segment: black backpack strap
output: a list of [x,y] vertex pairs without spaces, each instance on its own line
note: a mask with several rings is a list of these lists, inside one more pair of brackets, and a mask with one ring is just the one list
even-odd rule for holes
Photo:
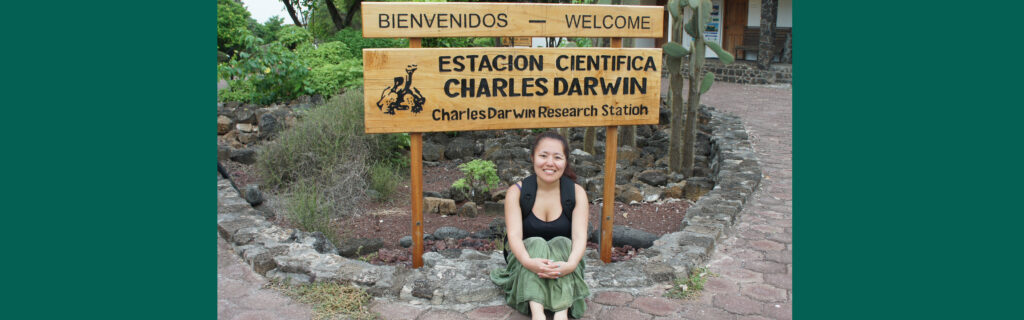
[[[525,219],[531,210],[535,202],[535,200],[537,185],[536,175],[531,175],[522,180],[522,185],[520,188],[520,195],[519,202],[523,219]],[[507,231],[506,229],[506,233],[503,237],[504,247],[504,255],[506,263],[508,262],[508,258],[510,254],[508,250]]]
[[525,219],[527,214],[531,211],[535,202],[537,187],[537,179],[536,175],[530,175],[522,181],[522,184],[519,202],[523,218]]
[[562,175],[560,182],[560,195],[562,203],[562,214],[568,218],[571,223],[572,220],[572,213],[576,205],[575,192],[575,182],[569,178]]

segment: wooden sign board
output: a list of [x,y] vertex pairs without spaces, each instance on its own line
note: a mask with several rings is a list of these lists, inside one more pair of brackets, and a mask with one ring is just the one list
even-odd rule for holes
[[532,47],[533,45],[533,38],[531,37],[514,37],[514,42],[513,46],[516,47]]
[[363,36],[367,38],[450,37],[482,36],[486,37],[517,36],[550,37],[554,36],[660,38],[663,33],[663,6],[591,5],[510,3],[428,3],[362,2]]
[[427,49],[364,49],[364,96],[365,132],[372,133],[426,132],[534,128],[658,124],[662,67],[662,50],[657,48],[431,48]]

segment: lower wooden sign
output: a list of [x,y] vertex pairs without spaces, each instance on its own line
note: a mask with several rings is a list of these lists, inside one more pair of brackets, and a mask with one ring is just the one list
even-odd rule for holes
[[364,92],[365,132],[371,133],[424,132],[532,128],[658,124],[662,53],[661,49],[641,48],[574,48],[570,49],[524,48],[443,48],[411,49],[364,49]]

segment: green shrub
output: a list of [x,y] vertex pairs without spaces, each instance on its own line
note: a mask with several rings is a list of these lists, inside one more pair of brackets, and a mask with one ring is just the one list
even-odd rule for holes
[[311,68],[315,68],[326,65],[334,64],[338,64],[345,60],[360,57],[358,56],[353,56],[349,50],[347,45],[339,41],[333,41],[320,44],[314,47],[312,43],[303,44],[297,47],[295,51],[307,66]]
[[467,38],[423,38],[422,43],[422,47],[427,48],[445,48],[472,47],[472,38],[465,37]]
[[253,100],[252,96],[254,91],[253,85],[248,81],[229,81],[229,83],[233,83],[230,88],[218,91],[218,101],[236,101],[249,102]]
[[292,99],[303,93],[307,93],[305,83],[309,71],[296,54],[286,49],[279,43],[263,45],[263,40],[250,35],[244,39],[245,49],[226,63],[219,66],[219,74],[222,79],[227,79],[229,86],[228,90],[235,93],[221,94],[221,99],[236,98],[232,100],[264,104]]
[[262,24],[258,23],[255,19],[249,19],[249,28],[255,36],[261,38],[268,43],[277,41],[277,34],[283,27],[284,19],[281,17],[276,15],[271,17],[265,22]]
[[304,28],[292,25],[288,25],[283,27],[277,34],[279,43],[290,49],[295,49],[298,45],[312,42],[313,38],[311,34]]
[[402,169],[408,169],[410,158],[404,151],[409,149],[411,141],[408,133],[393,133],[391,134],[377,134],[377,149],[375,161],[384,162],[395,168]]
[[321,44],[315,47],[310,43],[299,45],[295,50],[305,65],[311,69],[306,88],[308,92],[329,96],[337,94],[341,88],[351,88],[362,84],[363,71],[361,59],[352,56],[347,45],[339,41],[334,41]]
[[361,86],[363,82],[363,73],[362,60],[358,59],[344,60],[337,64],[329,64],[311,69],[307,84],[307,92],[330,96],[339,93],[340,89]]
[[494,163],[487,160],[475,159],[469,162],[461,164],[457,167],[463,172],[464,177],[457,180],[452,184],[452,187],[463,192],[466,197],[472,199],[475,190],[481,190],[485,192],[489,192],[491,188],[497,187],[500,180],[497,175],[496,167]]
[[[576,47],[593,47],[593,42],[591,38],[572,38],[573,42],[578,46]],[[562,42],[565,43],[569,43],[567,42]]]
[[243,45],[245,37],[253,34],[247,28],[247,20],[250,19],[250,14],[241,3],[230,0],[218,0],[217,5],[217,28],[218,50],[231,54],[235,51],[231,48]]
[[428,48],[448,48],[471,47],[492,47],[495,45],[495,41],[493,37],[465,37],[463,38],[424,38],[422,44],[423,47]]
[[491,37],[483,37],[479,38],[474,38],[472,41],[472,47],[491,47],[495,46],[495,39]]
[[408,38],[362,38],[361,31],[350,28],[346,28],[335,33],[332,39],[346,44],[351,57],[357,57],[362,58],[362,49],[367,48],[397,48],[408,47]]
[[398,184],[403,179],[399,173],[400,169],[384,162],[380,162],[373,165],[370,171],[370,189],[377,192],[377,196],[375,200],[382,201],[391,198]]

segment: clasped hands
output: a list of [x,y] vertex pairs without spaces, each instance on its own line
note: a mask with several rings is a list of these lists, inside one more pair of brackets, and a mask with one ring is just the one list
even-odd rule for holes
[[537,274],[539,278],[546,279],[556,279],[569,274],[575,270],[575,266],[563,261],[552,261],[547,259],[537,258],[531,258],[529,264],[524,266],[529,270]]

